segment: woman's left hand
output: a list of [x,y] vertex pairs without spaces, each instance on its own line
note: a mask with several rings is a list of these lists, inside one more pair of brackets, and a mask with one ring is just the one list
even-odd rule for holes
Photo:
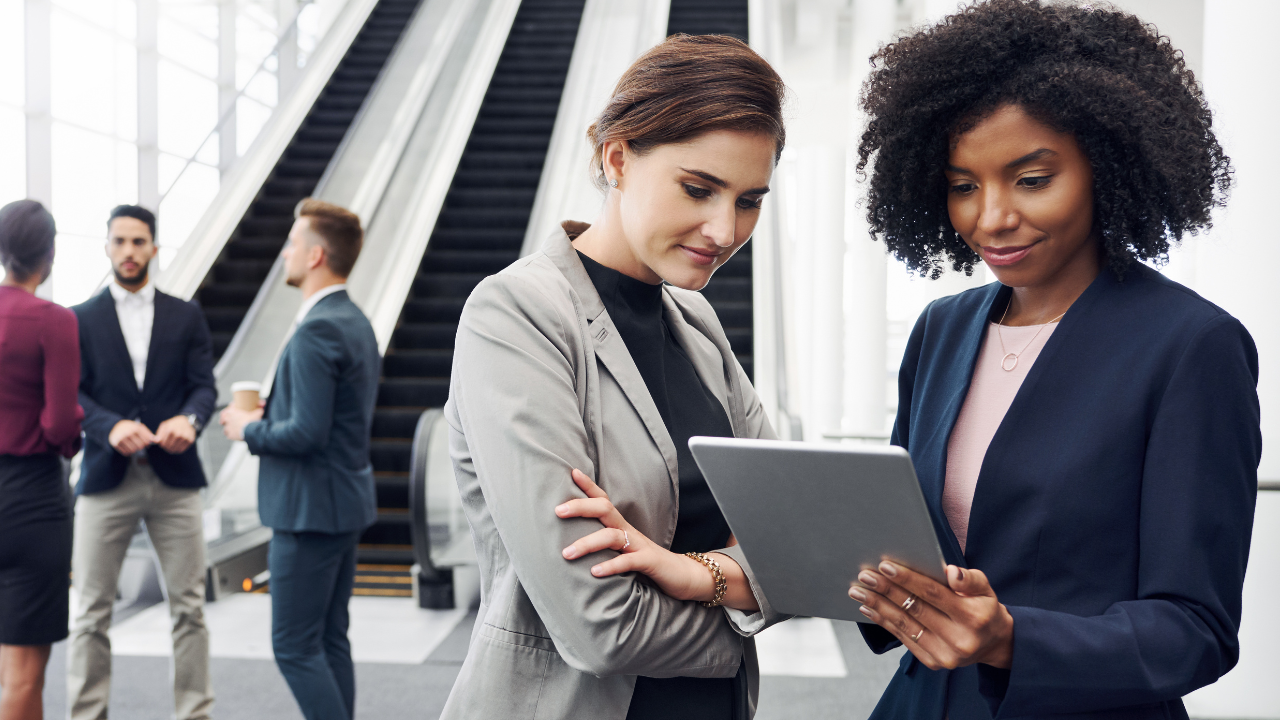
[[680,600],[710,600],[708,589],[714,589],[705,566],[683,555],[674,553],[655,543],[627,522],[609,499],[608,495],[581,471],[574,469],[571,474],[575,484],[586,493],[587,498],[570,500],[556,507],[554,512],[561,518],[587,517],[598,519],[605,527],[578,540],[562,551],[563,558],[571,560],[608,548],[620,552],[618,556],[593,566],[590,570],[595,577],[605,577],[631,571],[646,575],[667,595]]
[[849,591],[850,598],[862,603],[861,612],[871,620],[890,632],[908,648],[917,659],[931,669],[951,669],[981,663],[1002,668],[1011,668],[1013,644],[1013,618],[1004,605],[999,602],[985,575],[981,571],[948,565],[946,569],[948,586],[898,564],[885,561],[874,571],[865,569],[858,577],[861,587],[855,584]]

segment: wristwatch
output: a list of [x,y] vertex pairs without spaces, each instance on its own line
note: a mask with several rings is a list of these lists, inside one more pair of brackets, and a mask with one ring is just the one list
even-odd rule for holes
[[202,429],[202,424],[200,423],[198,415],[194,413],[191,413],[184,416],[198,434]]

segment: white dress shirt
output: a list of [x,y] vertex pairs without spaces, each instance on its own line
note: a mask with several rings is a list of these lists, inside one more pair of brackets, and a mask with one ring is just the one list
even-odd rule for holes
[[317,291],[308,298],[304,300],[296,316],[291,329],[295,329],[302,322],[313,307],[323,298],[340,291],[345,291],[347,287],[346,283],[339,283],[333,285],[327,286]]
[[134,293],[113,281],[108,287],[114,299],[119,323],[133,367],[133,372],[139,391],[143,388],[154,319],[155,299],[155,286],[148,282]]

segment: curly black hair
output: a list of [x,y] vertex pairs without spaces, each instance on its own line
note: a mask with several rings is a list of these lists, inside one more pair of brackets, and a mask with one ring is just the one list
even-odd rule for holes
[[1212,117],[1199,85],[1171,41],[1133,15],[1098,6],[1076,6],[1033,0],[988,0],[974,4],[938,24],[885,45],[871,59],[873,69],[862,90],[861,104],[870,119],[859,145],[858,173],[863,177],[871,164],[866,211],[873,237],[881,238],[896,257],[918,274],[940,277],[946,262],[970,275],[978,258],[953,229],[947,211],[947,182],[943,172],[953,140],[1001,106],[1014,103],[1051,128],[1072,133],[1091,163],[1094,176],[1094,230],[1102,244],[1106,264],[1121,277],[1134,260],[1166,262],[1171,242],[1211,227],[1211,209],[1224,204],[1232,182],[1232,168],[1212,130]]

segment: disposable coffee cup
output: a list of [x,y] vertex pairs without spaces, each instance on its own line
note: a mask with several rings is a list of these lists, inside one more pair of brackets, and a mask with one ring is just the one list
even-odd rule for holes
[[252,381],[241,381],[231,384],[232,406],[245,411],[253,411],[259,408],[260,401],[261,383]]

